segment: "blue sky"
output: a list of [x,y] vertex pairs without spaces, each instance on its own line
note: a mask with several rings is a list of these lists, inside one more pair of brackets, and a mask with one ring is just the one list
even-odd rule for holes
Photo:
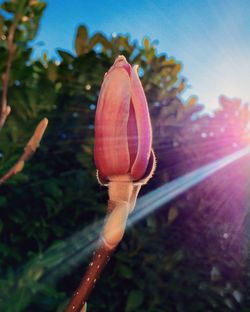
[[43,18],[37,41],[43,41],[45,45],[39,49],[39,53],[45,50],[51,56],[55,56],[55,48],[63,48],[73,51],[73,44],[76,28],[79,24],[87,24],[90,33],[101,31],[108,35],[115,33],[130,34],[131,39],[136,39],[140,42],[146,34],[151,40],[159,39],[158,51],[174,57],[183,64],[182,75],[187,78],[190,88],[184,94],[184,99],[193,94],[197,95],[201,103],[205,104],[207,109],[211,110],[218,105],[218,98],[221,93],[233,97],[240,97],[246,102],[250,102],[250,0],[149,0],[133,1],[129,0],[123,1],[107,0],[103,1],[93,0],[47,0],[48,5]]

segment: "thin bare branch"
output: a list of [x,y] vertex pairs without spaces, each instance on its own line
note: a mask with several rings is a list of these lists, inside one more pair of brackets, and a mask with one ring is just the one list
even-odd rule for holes
[[14,175],[22,171],[26,161],[33,155],[38,147],[41,140],[48,124],[48,119],[44,118],[38,125],[35,130],[33,135],[29,141],[28,142],[25,148],[23,153],[19,159],[9,171],[0,178],[0,186],[4,183]]
[[2,111],[0,115],[0,130],[1,130],[7,118],[11,111],[11,107],[7,105]]

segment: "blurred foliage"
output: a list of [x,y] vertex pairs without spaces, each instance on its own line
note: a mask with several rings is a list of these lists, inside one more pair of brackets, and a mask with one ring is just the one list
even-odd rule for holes
[[[12,108],[12,112],[0,136],[0,174],[4,173],[17,159],[36,125],[42,117],[47,116],[50,122],[40,149],[22,172],[0,188],[0,274],[0,311],[61,311],[77,286],[89,259],[78,259],[87,234],[79,231],[105,215],[106,190],[97,185],[93,160],[93,140],[94,116],[98,94],[103,77],[117,55],[124,54],[131,63],[140,65],[139,73],[148,99],[153,123],[154,145],[158,160],[158,166],[154,177],[143,191],[145,193],[183,174],[246,146],[250,138],[248,126],[250,115],[248,107],[237,100],[221,97],[221,108],[211,116],[201,113],[203,108],[194,96],[184,103],[180,94],[186,87],[186,81],[181,75],[181,64],[164,54],[157,54],[156,43],[145,38],[141,46],[124,35],[114,35],[110,38],[99,32],[91,36],[84,24],[78,27],[75,39],[75,54],[62,50],[57,50],[60,61],[51,59],[45,54],[39,58],[32,57],[34,40],[46,4],[36,0],[13,0],[2,3],[0,13],[0,75],[5,71],[7,53],[6,38],[12,23],[19,23],[14,41],[17,47],[12,68],[9,89],[9,104]],[[249,220],[247,203],[249,198],[248,186],[249,166],[243,159],[222,170],[162,208],[129,230],[89,299],[89,311],[146,311],[150,312],[177,311],[250,311],[250,272],[247,266],[249,258],[249,241],[246,230]]]

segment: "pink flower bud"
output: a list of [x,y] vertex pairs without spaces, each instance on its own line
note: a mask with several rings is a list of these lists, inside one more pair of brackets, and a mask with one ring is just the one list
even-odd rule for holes
[[124,56],[119,56],[104,78],[99,97],[98,102],[95,120],[95,141],[94,156],[96,165],[100,176],[106,180],[110,180],[113,176],[124,175],[129,175],[133,181],[139,181],[144,175],[148,166],[152,144],[152,136],[151,125],[147,102],[144,91],[137,73],[137,66],[131,67]]

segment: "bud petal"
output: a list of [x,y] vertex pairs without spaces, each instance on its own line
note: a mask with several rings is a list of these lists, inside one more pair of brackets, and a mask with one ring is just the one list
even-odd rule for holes
[[125,174],[129,171],[130,163],[130,158],[128,146],[127,129],[130,108],[131,94],[130,79],[127,70],[127,62],[118,58],[117,60],[105,77],[103,83],[98,101],[95,122],[95,148],[94,153],[96,165],[97,167],[104,176],[108,176]]
[[134,66],[131,72],[131,92],[132,102],[134,109],[137,128],[138,134],[138,143],[137,154],[134,162],[131,169],[131,174],[134,180],[139,180],[144,174],[147,168],[148,163],[152,144],[152,132],[150,119],[147,102],[144,91],[137,73],[137,66]]

